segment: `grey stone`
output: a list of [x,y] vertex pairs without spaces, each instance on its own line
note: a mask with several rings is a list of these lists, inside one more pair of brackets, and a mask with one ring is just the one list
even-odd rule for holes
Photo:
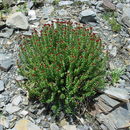
[[60,130],[58,126],[54,123],[53,123],[50,125],[50,129],[53,130]]
[[80,18],[80,22],[83,23],[87,24],[89,22],[97,22],[96,17],[96,11],[95,13],[92,9],[88,9],[83,11],[82,11],[79,16]]
[[0,130],[4,130],[2,125],[0,123]]
[[120,88],[111,87],[106,89],[105,88],[104,93],[113,98],[123,101],[128,102],[129,98],[129,96],[128,92],[124,89]]
[[13,104],[8,104],[7,106],[6,104],[5,111],[6,111],[10,114],[12,114],[20,110],[20,108],[16,106],[11,105]]
[[31,9],[33,7],[34,3],[33,1],[29,0],[27,1],[27,5],[28,9]]
[[116,7],[119,9],[123,9],[124,4],[120,3],[117,3]]
[[35,10],[29,10],[28,12],[29,20],[36,20],[36,14]]
[[115,5],[108,0],[103,0],[103,5],[105,9],[111,10],[115,10],[116,9]]
[[22,100],[21,96],[19,95],[17,96],[15,96],[12,102],[12,104],[18,106],[16,105],[20,105],[19,104]]
[[129,27],[130,27],[130,12],[129,14],[130,10],[130,6],[125,6],[124,5],[123,10],[122,22]]
[[14,4],[16,2],[13,0],[3,0],[3,4],[6,5],[8,4],[10,6]]
[[14,29],[11,29],[6,27],[6,28],[1,29],[0,33],[0,37],[6,38],[10,38],[10,37],[13,33]]
[[112,107],[114,107],[120,104],[120,102],[111,98],[108,96],[104,94],[103,93],[100,97],[103,102],[108,105]]
[[100,100],[96,103],[103,112],[106,113],[110,112],[113,108],[110,106],[106,104]]
[[45,0],[45,3],[50,4],[51,4],[55,1],[53,0]]
[[121,76],[121,78],[127,81],[129,81],[129,79],[125,74]]
[[127,65],[126,69],[129,73],[130,71],[130,65]]
[[6,25],[10,26],[9,27],[21,29],[26,29],[24,30],[28,29],[28,25],[29,27],[27,18],[23,13],[19,12],[15,12],[17,13],[12,14],[8,17],[6,21]]
[[115,57],[117,54],[117,47],[116,46],[112,48],[110,52],[111,55]]
[[10,68],[12,67],[13,63],[12,59],[7,59],[9,60],[0,60],[0,68],[1,70],[6,72],[9,71]]
[[70,5],[73,4],[73,1],[60,1],[59,3],[59,7],[60,6]]
[[58,10],[57,13],[62,16],[66,16],[68,13],[66,10],[62,9],[60,10]]
[[4,91],[5,87],[5,85],[3,81],[1,79],[0,82],[0,92]]
[[48,122],[44,121],[41,122],[41,123],[44,128],[49,128],[50,126],[50,124]]
[[78,125],[77,128],[77,130],[91,130],[92,128],[90,126],[84,125]]
[[54,11],[54,7],[52,6],[44,6],[42,12],[43,10],[43,16],[44,18],[48,18],[50,16],[48,15],[52,15],[50,14]]
[[124,104],[123,106],[119,107],[110,113],[106,115],[102,114],[98,115],[97,119],[108,127],[108,129],[113,130],[121,129],[125,129],[129,127],[130,115],[130,106],[129,106],[130,104]]

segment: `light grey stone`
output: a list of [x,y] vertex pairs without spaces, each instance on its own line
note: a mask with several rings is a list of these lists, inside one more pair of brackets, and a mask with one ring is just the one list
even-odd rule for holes
[[1,79],[0,82],[0,92],[4,91],[5,87],[5,85],[3,81]]
[[66,10],[62,9],[60,10],[58,10],[57,13],[62,16],[66,16],[68,13]]
[[53,123],[50,125],[50,129],[53,130],[60,130],[58,126],[54,123]]
[[36,14],[35,10],[29,10],[28,12],[29,20],[36,20]]
[[97,22],[96,17],[96,12],[95,12],[91,9],[87,9],[83,11],[82,11],[79,16],[80,20],[81,23],[85,23],[85,24],[89,22]]
[[127,65],[126,69],[129,73],[130,71],[130,65]]
[[28,25],[29,27],[27,18],[23,13],[19,12],[15,12],[17,13],[12,14],[8,17],[6,21],[6,25],[10,26],[9,27],[21,29],[26,29],[24,30],[28,29]]
[[14,29],[8,28],[7,27],[2,29],[1,29],[0,33],[0,37],[6,38],[10,38],[10,37],[13,33]]
[[104,93],[113,98],[123,101],[128,102],[129,98],[129,96],[128,92],[124,89],[120,88],[111,87],[106,89],[105,88]]
[[19,113],[19,114],[25,116],[28,114],[28,111],[24,110]]
[[20,105],[19,104],[22,100],[21,96],[19,95],[17,96],[15,96],[12,102],[12,104],[18,106],[16,105]]
[[0,69],[3,71],[7,71],[5,72],[10,71],[8,70],[12,67],[13,63],[12,59],[7,59],[9,60],[0,60]]
[[11,105],[13,104],[8,104],[7,106],[6,104],[5,111],[6,111],[10,114],[12,114],[20,110],[22,108],[20,108],[16,106]]
[[120,3],[117,3],[116,7],[119,9],[123,9],[124,4]]
[[112,48],[110,52],[111,55],[115,57],[117,54],[117,47],[116,46]]
[[59,4],[59,6],[69,5],[73,4],[73,1],[60,1]]
[[0,123],[0,130],[4,130],[2,125]]
[[43,10],[43,16],[44,18],[48,18],[50,16],[48,15],[52,15],[50,14],[54,11],[54,7],[52,6],[44,6],[42,12]]
[[0,28],[5,26],[5,22],[1,21],[0,22]]

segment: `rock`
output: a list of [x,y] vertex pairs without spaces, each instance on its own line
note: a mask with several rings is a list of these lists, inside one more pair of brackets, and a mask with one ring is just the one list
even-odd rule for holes
[[28,11],[28,15],[30,19],[31,20],[36,20],[36,14],[35,10],[30,10]]
[[0,68],[1,70],[6,72],[9,71],[10,68],[12,67],[13,63],[12,59],[8,59],[4,60],[0,60]]
[[50,16],[48,15],[52,15],[50,14],[54,11],[54,7],[52,6],[44,6],[42,12],[43,10],[43,16],[44,18],[48,18]]
[[3,90],[4,92],[5,86],[5,85],[3,81],[1,79],[0,81],[0,94]]
[[0,32],[0,37],[6,38],[10,38],[10,37],[13,33],[14,30],[6,27],[7,28],[3,28]]
[[123,14],[122,19],[121,19],[123,23],[129,27],[130,27],[130,12],[129,14],[130,10],[130,6],[124,6],[123,9]]
[[128,102],[129,98],[129,94],[128,93],[125,89],[119,88],[117,88],[111,87],[106,89],[105,88],[104,93],[113,98],[123,101]]
[[118,2],[116,6],[117,8],[122,10],[124,5],[125,4],[119,3]]
[[19,12],[15,12],[17,13],[12,14],[8,17],[6,21],[6,25],[10,26],[9,27],[21,29],[26,29],[24,30],[28,29],[28,25],[29,27],[27,18],[23,13]]
[[44,128],[49,128],[50,126],[50,124],[48,122],[44,121],[41,122],[41,123]]
[[129,44],[126,48],[130,53],[130,46]]
[[59,10],[56,12],[61,16],[65,16],[69,13],[65,10],[63,9]]
[[109,130],[125,129],[127,129],[129,127],[130,115],[129,117],[130,113],[130,104],[128,103],[129,104],[125,104],[119,107],[110,113],[106,115],[103,114],[97,115],[97,119],[98,121],[103,123],[104,125],[108,127]]
[[74,3],[71,1],[60,1],[59,3],[59,7],[60,6],[70,5]]
[[33,7],[34,3],[33,1],[28,0],[27,3],[27,8],[30,9]]
[[127,71],[130,72],[130,65],[127,65],[126,68]]
[[53,0],[45,0],[45,3],[50,4],[51,4],[55,1]]
[[22,119],[17,122],[16,123],[15,128],[14,126],[14,130],[41,130],[39,127],[30,121],[26,119]]
[[12,104],[18,106],[16,105],[20,105],[19,104],[22,100],[21,96],[19,95],[17,96],[15,96],[12,102]]
[[28,113],[29,112],[24,110],[19,113],[19,114],[25,116],[28,114]]
[[66,125],[62,127],[65,129],[63,130],[77,130],[75,125]]
[[53,130],[60,130],[58,126],[54,123],[53,123],[50,125],[50,129]]
[[117,47],[116,46],[112,48],[110,52],[111,55],[115,57],[117,54]]
[[0,130],[4,130],[2,125],[0,125]]
[[81,12],[79,18],[80,16],[80,22],[83,23],[87,24],[89,22],[97,22],[96,17],[96,11],[95,13],[92,9],[89,9],[85,10]]
[[67,119],[64,119],[60,121],[59,125],[63,127],[63,126],[68,125],[70,124],[65,120]]
[[112,107],[115,107],[120,104],[120,102],[111,98],[108,96],[104,94],[103,94],[97,98],[99,99],[100,97],[100,100],[104,102],[106,104]]
[[[4,126],[5,128],[9,128],[9,121],[6,117],[2,116],[0,116],[0,125]],[[1,130],[1,129],[0,128],[0,130]]]
[[115,10],[116,9],[115,5],[108,0],[103,0],[103,5],[105,9],[111,10]]
[[5,111],[6,111],[10,114],[12,114],[20,110],[20,108],[16,106],[11,105],[13,104],[8,104],[7,106],[6,104]]
[[77,129],[75,130],[91,130],[93,129],[89,126],[85,125],[81,125],[77,126]]

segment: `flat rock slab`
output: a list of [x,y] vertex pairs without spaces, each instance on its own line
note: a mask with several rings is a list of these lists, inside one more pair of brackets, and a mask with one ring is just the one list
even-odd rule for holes
[[120,104],[120,102],[111,98],[108,96],[104,94],[100,96],[100,99],[106,104],[112,107],[114,107]]
[[126,103],[128,104],[124,104],[123,106],[119,107],[107,115],[102,114],[98,115],[98,118],[97,118],[100,122],[104,122],[102,123],[107,126],[110,130],[125,129],[129,127],[130,125],[129,120],[130,122],[130,103]]
[[128,102],[130,97],[127,90],[123,88],[118,88],[113,87],[109,88],[108,87],[105,91],[104,89],[104,93],[113,98],[123,101]]
[[22,119],[17,122],[16,123],[15,128],[14,126],[13,130],[41,130],[39,127],[30,121],[26,119]]
[[7,106],[6,104],[5,111],[6,111],[10,114],[12,114],[20,110],[20,108],[16,106],[11,105],[13,104],[8,104]]
[[28,29],[29,24],[28,26],[28,20],[26,16],[22,13],[21,12],[17,12],[13,14],[12,14],[8,17],[6,21],[6,25],[13,28],[23,29],[27,30],[25,29]]

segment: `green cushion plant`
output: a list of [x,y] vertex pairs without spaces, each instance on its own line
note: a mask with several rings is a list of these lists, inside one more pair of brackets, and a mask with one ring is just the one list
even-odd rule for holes
[[56,114],[61,111],[63,111],[66,113],[72,113],[78,108],[79,104],[84,102],[86,98],[94,95],[100,89],[104,87],[105,81],[106,57],[103,51],[103,46],[100,38],[96,34],[92,32],[92,28],[90,27],[88,28],[82,27],[77,23],[73,23],[69,21],[57,21],[50,24],[45,24],[40,32],[38,32],[35,30],[32,36],[24,38],[22,43],[20,46],[20,53],[19,51],[20,62],[18,65],[20,73],[28,79],[25,86],[29,93],[30,98],[34,99],[49,105],[52,111]]

